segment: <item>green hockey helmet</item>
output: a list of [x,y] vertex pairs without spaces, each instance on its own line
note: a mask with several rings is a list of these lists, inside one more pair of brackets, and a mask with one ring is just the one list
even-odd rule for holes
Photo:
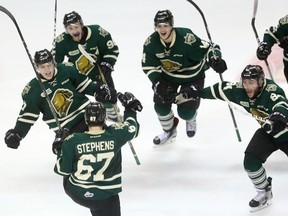
[[83,27],[83,24],[84,26],[83,21],[81,17],[77,12],[73,11],[69,13],[64,15],[63,23],[65,28],[69,25],[75,23],[79,22]]
[[51,53],[51,52],[46,49],[38,51],[36,51],[34,57],[34,61],[37,66],[41,64],[47,63],[52,61],[53,63],[54,61],[54,59]]
[[242,73],[241,74],[241,79],[243,80],[247,79],[252,80],[257,80],[258,83],[261,87],[264,82],[265,76],[262,67],[259,65],[247,65],[244,69]]
[[169,10],[159,10],[156,14],[154,18],[154,24],[155,28],[159,23],[169,23],[173,28],[174,22],[174,18],[171,11]]
[[106,110],[101,103],[97,102],[92,102],[86,107],[85,112],[85,116],[84,114],[86,124],[89,126],[100,126],[104,124],[105,123],[106,115]]

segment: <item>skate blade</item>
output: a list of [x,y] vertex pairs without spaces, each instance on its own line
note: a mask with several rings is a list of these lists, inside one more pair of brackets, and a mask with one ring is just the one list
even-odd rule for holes
[[251,213],[257,212],[261,210],[270,206],[271,204],[272,206],[272,200],[268,200],[266,203],[258,207],[251,207],[250,210]]
[[158,144],[153,144],[153,148],[157,148],[171,144],[175,142],[176,138],[176,136],[174,137],[172,137],[165,142]]

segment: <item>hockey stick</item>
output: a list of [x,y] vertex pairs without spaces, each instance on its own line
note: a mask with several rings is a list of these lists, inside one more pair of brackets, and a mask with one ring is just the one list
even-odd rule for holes
[[[95,65],[97,65],[102,81],[107,84],[106,80],[100,68],[96,63],[95,58],[94,60],[90,54],[85,50],[81,44],[80,45],[79,43],[78,48],[83,55],[92,63]],[[129,146],[131,150],[137,165],[139,165],[141,164],[131,141],[128,141]],[[113,106],[115,111],[117,115],[118,122],[121,123],[121,119],[117,108],[115,104]]]
[[[255,22],[256,16],[258,5],[258,0],[254,0],[254,5],[253,14],[251,22],[252,28],[256,38],[256,40],[258,44],[259,47],[260,44],[260,40],[255,26]],[[265,59],[265,63],[268,70],[270,76],[273,81],[274,81],[274,79],[269,65],[267,59]]]
[[48,95],[46,91],[45,87],[37,70],[33,61],[30,53],[27,46],[21,31],[15,18],[7,9],[0,5],[0,11],[1,11],[7,15],[9,16],[9,17],[13,22],[14,23],[20,37],[25,49],[28,56],[31,64],[36,75],[36,77],[43,92],[46,100],[49,106],[51,112],[53,116],[60,131],[62,131],[62,128],[56,113]]
[[[190,3],[195,7],[200,14],[203,20],[207,35],[210,43],[212,47],[212,50],[214,57],[216,56],[212,40],[205,17],[202,11],[195,2],[191,0],[186,0]],[[239,131],[234,114],[232,109],[228,103],[229,110],[232,118],[232,119],[236,133],[237,137],[239,142],[241,142],[240,132]],[[220,80],[223,81],[223,77],[221,73],[218,75],[220,76]]]
[[57,17],[57,0],[55,0],[55,4],[54,15],[54,31],[52,47],[53,53],[54,58],[55,56],[55,50],[56,40],[55,42],[56,38],[56,31]]

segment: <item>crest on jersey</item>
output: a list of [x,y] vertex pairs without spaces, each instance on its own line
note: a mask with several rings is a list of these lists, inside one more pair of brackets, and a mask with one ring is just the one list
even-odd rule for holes
[[171,72],[179,70],[181,68],[181,64],[180,64],[177,62],[172,61],[168,59],[164,59],[166,60],[161,60],[161,64],[163,69],[168,72]]
[[185,38],[184,43],[185,43],[190,45],[195,42],[196,42],[196,40],[195,36],[191,33],[187,33],[185,37],[184,35],[184,40]]
[[260,125],[264,124],[264,122],[269,116],[270,115],[260,110],[252,108],[250,111],[250,112],[255,119],[257,120]]
[[56,111],[59,115],[60,117],[64,117],[67,116],[68,112],[69,109],[73,101],[73,94],[70,90],[64,89],[57,89],[57,90],[54,94],[53,98],[52,99],[52,103]]

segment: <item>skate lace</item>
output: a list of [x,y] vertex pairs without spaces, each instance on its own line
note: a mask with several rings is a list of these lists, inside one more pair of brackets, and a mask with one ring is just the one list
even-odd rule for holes
[[260,190],[256,193],[258,194],[252,199],[258,202],[261,202],[267,199],[267,197],[268,199],[267,194],[265,190]]
[[169,138],[171,132],[165,132],[164,130],[164,132],[160,134],[157,136],[161,141],[165,140]]

